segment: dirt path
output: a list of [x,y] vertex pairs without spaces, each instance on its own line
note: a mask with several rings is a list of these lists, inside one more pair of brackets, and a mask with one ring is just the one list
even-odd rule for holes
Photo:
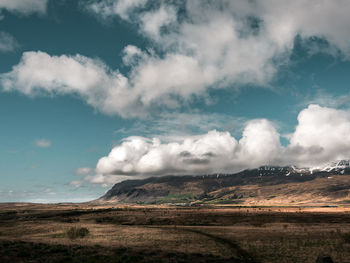
[[213,240],[216,242],[221,244],[227,247],[232,251],[232,255],[234,255],[235,259],[233,259],[233,262],[237,262],[238,259],[240,262],[249,263],[259,263],[253,256],[243,249],[235,242],[232,240],[228,239],[218,236],[202,231],[198,229],[193,229],[176,226],[178,227],[174,228],[173,226],[146,226],[152,228],[157,228],[165,230],[174,230],[193,233],[204,236]]

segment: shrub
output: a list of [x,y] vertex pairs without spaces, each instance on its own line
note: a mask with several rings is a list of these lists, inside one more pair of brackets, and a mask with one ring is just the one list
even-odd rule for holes
[[69,238],[72,239],[82,238],[86,237],[89,233],[89,232],[88,228],[82,227],[71,227],[66,233]]
[[62,222],[69,223],[75,223],[80,221],[80,219],[78,218],[67,217],[63,217],[61,220]]
[[344,233],[342,236],[344,243],[350,243],[350,233]]

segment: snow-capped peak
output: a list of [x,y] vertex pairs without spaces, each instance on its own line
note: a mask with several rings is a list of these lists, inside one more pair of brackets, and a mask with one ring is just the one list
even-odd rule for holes
[[265,174],[269,174],[277,172],[285,173],[286,177],[292,174],[300,174],[298,175],[307,174],[311,174],[319,172],[333,172],[343,174],[348,170],[347,172],[350,172],[350,160],[337,160],[320,166],[314,167],[297,167],[292,165],[292,166],[279,167],[273,166],[263,166],[259,167],[259,170],[261,175]]
[[334,161],[320,167],[318,167],[318,170],[323,171],[329,172],[332,171],[336,171],[348,168],[350,168],[350,160],[336,160],[338,161]]

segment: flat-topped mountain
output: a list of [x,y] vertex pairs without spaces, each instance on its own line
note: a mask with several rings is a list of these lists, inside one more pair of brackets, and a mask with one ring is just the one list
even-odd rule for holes
[[104,202],[139,203],[164,203],[201,204],[205,203],[216,204],[259,205],[332,205],[350,202],[350,168],[349,161],[343,160],[318,168],[298,168],[291,166],[284,167],[272,166],[262,166],[256,169],[245,170],[241,172],[233,174],[216,174],[196,176],[191,175],[181,176],[171,176],[155,177],[139,180],[128,180],[116,184],[103,196],[97,201]]

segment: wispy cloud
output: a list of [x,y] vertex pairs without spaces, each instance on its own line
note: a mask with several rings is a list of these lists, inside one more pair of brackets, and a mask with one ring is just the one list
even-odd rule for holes
[[0,31],[0,52],[9,52],[13,51],[19,47],[19,45],[18,43],[12,36],[5,32]]
[[39,167],[40,165],[40,163],[36,163],[31,165],[27,168],[30,169],[35,169]]
[[349,108],[350,97],[350,93],[341,95],[337,95],[331,94],[323,89],[317,88],[315,94],[311,94],[303,97],[305,98],[300,101],[300,106],[303,107],[310,104],[317,104],[328,107],[337,108]]
[[42,138],[43,139],[38,139],[35,141],[35,145],[38,147],[43,148],[47,148],[51,146],[52,144],[52,142],[50,140]]
[[22,14],[26,15],[34,13],[40,13],[42,14],[46,12],[47,4],[48,0],[1,0],[0,3],[0,13],[2,9],[4,9],[10,12]]
[[202,113],[196,112],[188,113],[174,112],[170,113],[166,112],[164,113],[160,113],[157,117],[149,118],[145,121],[136,121],[129,127],[122,127],[113,133],[123,136],[126,134],[132,134],[138,136],[145,136],[150,138],[154,137],[158,137],[165,141],[169,140],[173,140],[177,137],[187,136],[204,133],[210,130],[228,131],[234,134],[241,133],[246,119],[244,118],[222,113]]
[[92,172],[94,172],[92,171],[94,170],[89,167],[79,167],[81,168],[77,168],[75,171],[75,174],[79,176],[82,175],[86,175]]

